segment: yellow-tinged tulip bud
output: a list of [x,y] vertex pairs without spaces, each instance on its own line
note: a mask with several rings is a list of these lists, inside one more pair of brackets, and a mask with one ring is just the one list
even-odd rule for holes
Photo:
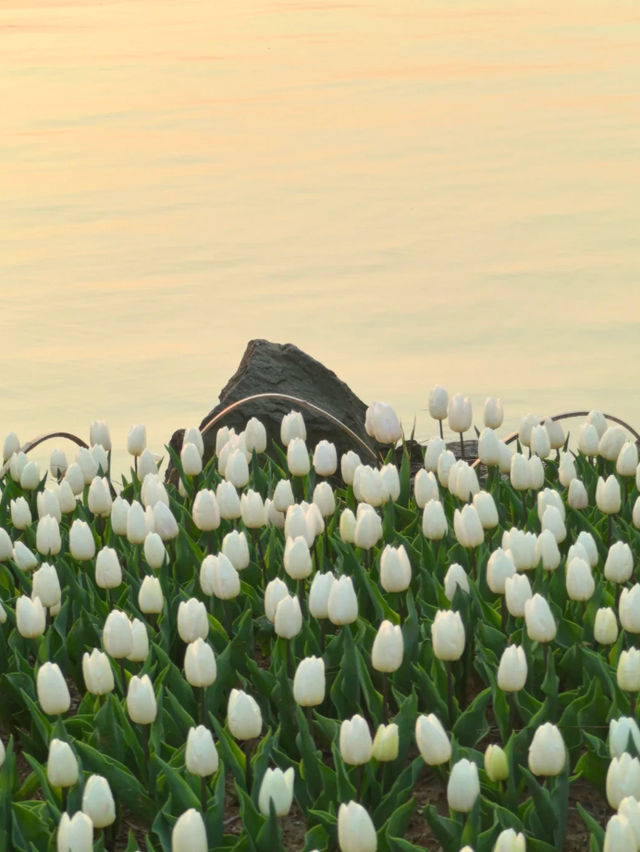
[[339,744],[341,756],[345,763],[352,765],[360,765],[368,762],[372,755],[372,739],[367,722],[361,715],[357,714],[350,719],[343,720],[340,727]]
[[82,811],[78,811],[70,818],[68,813],[63,813],[60,820],[57,833],[57,846],[58,852],[92,852],[93,848],[93,824],[91,818]]
[[480,788],[477,764],[466,759],[461,759],[453,765],[447,786],[447,800],[450,808],[455,811],[466,813],[471,812],[480,792]]
[[490,780],[494,782],[503,781],[508,777],[508,763],[506,755],[503,749],[499,746],[494,744],[490,744],[485,751],[484,760],[485,770]]
[[606,793],[609,804],[613,809],[617,809],[622,801],[627,796],[633,796],[636,800],[640,799],[640,762],[637,757],[633,757],[627,752],[623,752],[620,756],[612,759],[609,765],[606,778]]
[[603,852],[636,852],[638,846],[632,824],[628,818],[619,813],[612,816],[609,820],[606,827],[604,841]]
[[640,651],[636,648],[630,648],[630,649],[622,651],[618,659],[617,669],[616,673],[618,686],[625,691],[636,692],[640,691]]
[[377,835],[375,827],[365,807],[351,800],[348,804],[341,803],[338,812],[338,841],[341,852],[376,852],[377,846]]
[[618,626],[615,611],[610,607],[601,607],[596,612],[594,624],[594,637],[597,642],[604,645],[609,645],[616,642],[618,635]]
[[387,725],[381,724],[378,728],[373,741],[372,757],[380,762],[389,762],[394,760],[398,757],[399,747],[399,730],[397,724],[391,723]]

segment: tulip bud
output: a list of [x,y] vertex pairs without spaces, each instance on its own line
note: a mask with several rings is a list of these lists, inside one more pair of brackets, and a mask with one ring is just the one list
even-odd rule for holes
[[91,818],[81,811],[77,811],[71,819],[66,812],[62,814],[58,827],[57,836],[57,848],[58,852],[92,852],[93,848],[93,824]]
[[632,758],[628,752],[624,752],[618,757],[613,758],[610,762],[606,778],[606,793],[609,804],[614,810],[618,808],[622,800],[627,796],[632,796],[636,799],[640,799],[640,762],[637,757]]
[[406,590],[409,586],[411,579],[411,565],[403,544],[395,548],[390,545],[386,545],[380,557],[380,583],[383,589],[388,593],[401,592]]
[[592,574],[590,565],[584,560],[579,557],[575,557],[568,562],[566,574],[566,585],[568,597],[572,600],[581,601],[589,600],[595,591],[595,581]]
[[15,613],[16,617],[16,627],[21,636],[28,638],[34,638],[43,634],[45,629],[46,617],[45,610],[39,597],[36,596],[33,600],[23,594],[16,601]]
[[294,580],[303,580],[311,574],[312,568],[312,563],[310,551],[305,539],[303,536],[297,536],[295,539],[289,538],[286,541],[283,560],[285,572]]
[[632,824],[624,815],[618,813],[612,816],[608,821],[606,827],[604,841],[603,852],[636,852],[638,846]]
[[96,516],[107,517],[111,514],[112,500],[108,480],[97,476],[92,479],[89,489],[87,501],[89,510]]
[[618,635],[618,626],[616,616],[614,610],[609,607],[597,609],[594,624],[594,637],[597,642],[604,645],[614,644],[617,639]]
[[242,488],[247,485],[250,477],[250,473],[247,459],[243,450],[239,448],[230,453],[225,468],[225,478],[237,488]]
[[439,500],[439,489],[437,480],[434,474],[421,468],[417,473],[414,480],[414,496],[417,506],[422,509],[431,500]]
[[217,772],[219,760],[211,731],[202,725],[195,727],[190,727],[188,733],[185,754],[185,765],[189,772],[200,777],[205,777]]
[[192,517],[197,528],[202,531],[211,531],[216,529],[220,526],[221,515],[215,493],[211,490],[200,490],[195,497],[192,510]]
[[510,551],[505,552],[501,547],[491,553],[487,565],[487,583],[491,591],[495,594],[504,594],[506,579],[512,576],[516,573],[516,568],[510,553]]
[[621,593],[618,606],[620,622],[623,628],[631,633],[640,633],[640,584],[636,583],[632,588],[624,588]]
[[499,688],[505,692],[516,692],[522,689],[526,682],[528,671],[526,657],[522,647],[515,645],[510,645],[505,648],[500,661],[497,676],[497,683]]
[[373,668],[378,671],[388,673],[395,671],[402,665],[404,646],[402,631],[399,625],[393,625],[389,620],[384,620],[379,628],[373,643],[371,655]]
[[454,512],[454,530],[457,540],[463,547],[468,548],[476,547],[483,543],[484,539],[484,532],[477,509],[472,505],[469,504],[464,506],[462,510],[456,509]]
[[548,603],[546,599],[539,594],[536,594],[524,603],[524,615],[528,637],[535,641],[542,642],[552,641],[555,637],[557,631],[557,627]]
[[567,452],[560,453],[560,458],[558,470],[558,477],[561,484],[568,488],[571,482],[571,480],[577,477],[577,472],[572,454]]
[[500,442],[496,434],[493,429],[487,427],[481,433],[478,440],[478,456],[483,464],[485,464],[487,467],[499,465],[500,461]]
[[425,537],[431,541],[440,541],[446,534],[448,530],[448,525],[444,509],[441,502],[437,500],[430,500],[424,506],[422,518],[422,530]]
[[306,445],[303,439],[299,438],[294,438],[288,443],[287,454],[287,463],[289,471],[293,476],[304,476],[310,471],[310,463],[309,456]]
[[164,563],[167,555],[167,551],[161,538],[156,532],[148,532],[144,540],[143,551],[145,559],[149,565],[154,570],[160,570]]
[[132,651],[127,655],[127,659],[133,662],[142,662],[147,658],[149,650],[149,640],[146,625],[140,619],[134,618],[131,623],[132,635]]
[[369,549],[375,546],[383,534],[381,518],[372,507],[365,503],[359,503],[356,519],[356,524],[354,532],[354,541],[356,546],[365,549]]
[[518,436],[521,446],[529,447],[531,442],[531,432],[533,428],[539,424],[540,419],[536,414],[529,413],[521,419]]
[[586,508],[588,504],[588,495],[585,487],[581,480],[576,478],[571,480],[568,491],[567,500],[569,506],[578,510]]
[[561,422],[548,417],[544,421],[544,427],[547,433],[551,449],[559,450],[565,443],[565,438]]
[[397,759],[399,750],[399,732],[397,724],[391,723],[386,725],[380,724],[373,740],[372,757],[379,762],[390,762]]
[[618,583],[625,583],[631,577],[633,570],[633,556],[630,546],[626,542],[618,541],[613,544],[609,549],[604,568],[604,575],[606,579]]
[[3,462],[5,463],[10,460],[12,456],[20,451],[20,442],[16,433],[12,431],[5,436],[3,447]]
[[46,662],[39,667],[36,682],[38,700],[44,713],[51,715],[56,715],[67,712],[70,707],[70,693],[63,675],[57,663]]
[[372,755],[372,739],[367,722],[361,715],[357,714],[350,719],[343,720],[340,727],[339,744],[341,756],[345,763],[352,765],[361,765],[368,762]]
[[631,648],[628,650],[623,650],[618,658],[617,671],[616,673],[618,686],[625,691],[634,692],[640,691],[640,651],[636,648]]
[[477,512],[484,530],[492,529],[498,525],[499,519],[496,505],[493,497],[489,492],[483,491],[479,491],[474,495],[473,502],[473,506]]
[[264,816],[269,816],[271,803],[273,803],[276,816],[284,816],[288,814],[291,807],[293,798],[294,768],[290,766],[284,773],[280,768],[273,769],[267,768],[261,784],[258,799],[258,805],[261,812]]
[[19,484],[22,472],[28,461],[26,454],[21,451],[17,451],[11,455],[9,461],[11,478]]
[[112,532],[118,535],[126,535],[127,531],[127,527],[129,510],[129,503],[119,496],[115,498],[112,504],[110,516]]
[[497,782],[506,780],[508,776],[508,763],[506,755],[503,749],[499,745],[490,744],[485,751],[484,758],[485,771],[492,782]]
[[257,703],[253,697],[241,690],[232,689],[228,700],[227,717],[228,726],[231,733],[236,739],[243,740],[253,739],[259,736],[262,728],[262,716]]
[[38,560],[31,550],[21,541],[16,541],[13,550],[13,557],[14,561],[20,570],[26,573],[34,569],[38,563]]
[[106,654],[94,648],[90,654],[85,652],[82,659],[82,670],[86,688],[89,693],[96,695],[103,695],[108,693],[114,689],[114,678],[110,663]]
[[598,453],[599,437],[595,428],[592,424],[586,423],[581,425],[578,435],[578,445],[580,452],[586,456],[596,456]]
[[448,487],[449,473],[456,460],[454,455],[450,450],[445,450],[439,455],[437,463],[437,474],[441,487]]
[[19,497],[10,501],[10,510],[11,520],[14,527],[19,530],[23,530],[32,523],[32,517],[28,502],[24,497]]
[[390,405],[383,402],[374,402],[366,409],[365,424],[365,430],[368,436],[372,437],[379,443],[385,445],[395,445],[396,441],[402,438],[402,428],[399,420],[395,412]]
[[614,514],[620,511],[621,505],[621,495],[620,484],[612,473],[605,481],[602,477],[598,478],[596,489],[596,503],[599,510],[605,514]]
[[361,464],[360,456],[352,450],[349,450],[348,452],[342,455],[340,463],[342,479],[347,486],[352,485],[354,475],[356,470]]
[[425,469],[429,472],[436,472],[438,467],[439,458],[442,453],[446,451],[446,444],[444,440],[438,437],[429,440],[426,446],[424,465]]
[[287,447],[292,439],[296,436],[306,441],[306,428],[302,413],[295,411],[291,411],[282,418],[280,435],[282,444]]
[[55,555],[59,553],[61,548],[61,539],[58,521],[56,518],[50,515],[46,515],[39,520],[36,533],[36,547],[39,553],[46,555]]
[[315,447],[313,458],[313,465],[316,472],[319,476],[331,476],[337,471],[337,452],[334,444],[326,440],[321,440]]
[[455,811],[466,813],[471,812],[480,792],[480,786],[477,765],[473,762],[466,759],[461,759],[453,765],[447,786],[447,800],[450,808]]
[[35,490],[38,486],[40,481],[40,477],[38,465],[34,461],[29,461],[24,467],[20,475],[20,484],[23,489],[28,490]]
[[206,687],[211,685],[215,681],[217,674],[217,667],[214,653],[212,648],[202,638],[198,638],[188,645],[185,654],[184,662],[185,676],[188,683],[194,687]]
[[47,777],[51,785],[59,787],[69,787],[74,785],[78,779],[78,765],[77,760],[69,744],[54,737],[49,744],[49,748],[47,764]]
[[621,717],[617,719],[611,719],[609,725],[609,749],[612,758],[618,757],[623,753],[629,750],[629,744],[632,743],[635,750],[640,752],[640,730],[637,723],[633,717]]
[[320,619],[329,617],[328,603],[330,594],[335,578],[332,572],[315,574],[309,591],[309,612],[314,617]]
[[616,471],[620,476],[635,477],[638,466],[638,449],[635,442],[629,441],[622,445],[616,461]]
[[484,425],[488,428],[493,430],[497,429],[502,425],[503,419],[503,407],[502,400],[491,397],[485,398],[483,417]]
[[[347,576],[343,576],[332,582],[328,597],[327,608],[328,618],[334,625],[339,626],[345,625],[356,621],[358,614],[358,604],[356,595],[351,577]],[[313,584],[310,592],[313,593]]]
[[47,516],[52,516],[59,524],[62,514],[58,494],[59,486],[57,485],[52,489],[48,489],[37,493],[37,504],[38,516],[40,520]]
[[205,826],[201,814],[192,808],[183,813],[178,819],[174,825],[171,836],[171,852],[207,852],[208,848],[208,844]]
[[80,469],[82,476],[83,485],[89,485],[97,474],[98,472],[98,463],[89,449],[85,448],[79,448],[76,458],[76,462]]
[[348,804],[340,804],[338,812],[338,841],[341,852],[377,852],[377,835],[375,827],[365,807],[351,800]]
[[197,447],[194,443],[188,442],[183,444],[181,451],[180,458],[183,471],[186,476],[198,476],[203,470],[202,457]]
[[515,617],[522,617],[525,613],[525,604],[533,595],[530,583],[526,575],[520,574],[516,574],[505,579],[505,602],[509,613]]
[[108,589],[118,588],[122,581],[122,571],[116,550],[109,547],[104,547],[97,553],[95,572],[96,583],[99,588]]
[[564,541],[566,537],[566,528],[561,514],[555,506],[548,506],[545,510],[541,520],[542,530],[550,530],[553,534],[556,542],[560,543]]
[[541,458],[547,458],[551,450],[549,436],[546,428],[542,425],[536,425],[532,427],[530,435],[530,444],[531,452]]
[[448,393],[446,389],[440,385],[436,385],[429,393],[428,408],[431,417],[439,421],[446,419],[448,407]]
[[250,557],[247,539],[245,533],[234,530],[225,535],[222,544],[222,552],[229,560],[237,571],[243,570],[249,565]]
[[131,652],[133,645],[133,639],[130,620],[126,613],[118,610],[112,610],[107,617],[103,630],[103,642],[106,652],[112,657],[117,659],[124,658]]
[[448,411],[448,416],[449,426],[452,431],[462,434],[470,428],[472,420],[472,411],[471,402],[468,396],[464,396],[461,394],[456,394],[449,400]]
[[33,573],[32,594],[33,599],[38,597],[45,608],[53,606],[60,601],[61,595],[60,585],[55,566],[43,562],[39,569]]
[[231,482],[224,480],[218,484],[216,491],[217,511],[206,501],[203,507],[198,506],[198,522],[203,524],[202,529],[209,527],[214,530],[219,524],[219,517],[216,521],[217,514],[221,518],[231,520],[240,518],[242,513],[240,500],[235,487]]
[[502,831],[498,836],[496,843],[493,848],[493,852],[526,852],[526,839],[523,833],[517,833],[513,828],[509,828]]
[[143,425],[135,425],[130,428],[127,440],[127,452],[134,456],[140,456],[145,448],[146,446],[146,427]]
[[241,512],[243,522],[248,529],[257,529],[263,526],[266,521],[264,504],[259,493],[250,489],[245,493],[241,495]]
[[465,645],[465,632],[461,617],[458,612],[440,610],[436,612],[434,620],[431,626],[431,634],[434,653],[437,658],[444,661],[454,661],[461,658]]
[[355,533],[356,519],[351,509],[346,508],[340,513],[339,530],[341,539],[346,543],[355,543]]
[[550,529],[545,529],[538,537],[536,544],[536,564],[542,560],[543,571],[553,571],[557,569],[562,559],[556,539]]
[[200,584],[205,594],[211,594],[222,600],[229,600],[235,598],[240,592],[241,584],[239,575],[229,559],[223,552],[216,556],[208,556],[203,561],[200,573]]
[[255,450],[256,454],[261,454],[266,450],[267,442],[267,433],[264,425],[257,417],[251,417],[247,422],[245,429],[245,443],[247,451],[251,453]]
[[550,723],[546,723],[536,728],[528,753],[528,763],[530,771],[535,775],[552,776],[558,775],[563,771],[566,761],[566,748],[561,734],[558,728]]
[[79,561],[87,561],[91,559],[95,556],[95,542],[90,527],[83,521],[77,519],[74,520],[69,533],[69,547],[72,557]]
[[107,779],[99,775],[95,774],[89,777],[85,785],[82,800],[82,810],[91,820],[95,828],[101,829],[111,825],[115,820],[115,802]]
[[463,567],[457,563],[453,563],[448,569],[444,578],[444,587],[445,595],[449,601],[452,601],[458,587],[465,593],[469,593],[470,589],[467,575]]
[[302,630],[302,614],[298,597],[286,595],[277,603],[274,620],[274,629],[276,634],[281,637],[287,639],[291,639],[297,635]]
[[145,614],[157,614],[161,612],[163,608],[164,600],[161,584],[158,578],[148,575],[143,578],[143,580],[138,595],[138,605],[141,612]]
[[415,730],[416,743],[423,759],[429,765],[440,765],[449,761],[452,751],[449,739],[439,719],[432,713],[428,715],[420,715],[416,721]]
[[[640,845],[640,803],[633,796],[629,796],[622,799],[618,808],[618,815],[627,819],[631,826],[635,845],[629,846],[630,852],[635,852]],[[608,848],[608,852],[614,852],[614,849],[621,848],[612,843]],[[606,834],[605,836],[605,844],[606,842]]]
[[209,632],[209,626],[205,604],[195,598],[191,598],[187,601],[181,601],[178,608],[177,621],[178,632],[183,642],[188,643],[195,641],[198,637],[206,639]]
[[601,457],[609,461],[616,461],[625,442],[625,431],[619,426],[611,426],[606,429],[604,433],[600,436],[598,447],[598,452]]
[[144,674],[141,678],[137,676],[133,676],[128,683],[127,695],[126,699],[127,709],[131,721],[143,725],[150,724],[155,720],[157,713],[157,704],[152,683],[148,675]]
[[324,702],[325,692],[325,667],[323,659],[313,656],[302,659],[296,669],[293,685],[293,691],[295,702],[302,706],[316,706]]
[[511,457],[510,476],[511,486],[518,491],[522,491],[527,490],[530,486],[529,467],[527,459],[521,453],[516,453]]

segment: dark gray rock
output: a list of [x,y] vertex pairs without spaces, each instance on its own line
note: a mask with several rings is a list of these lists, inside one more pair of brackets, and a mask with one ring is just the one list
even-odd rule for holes
[[[260,338],[249,342],[236,372],[221,391],[218,404],[206,416],[200,425],[201,432],[210,420],[234,402],[259,393],[272,392],[291,395],[311,403],[328,412],[347,426],[369,447],[376,453],[379,448],[376,442],[365,433],[364,424],[367,407],[334,372],[292,344],[277,344]],[[280,424],[282,417],[292,409],[302,411],[307,429],[307,445],[311,451],[322,438],[335,443],[339,454],[353,448],[365,463],[373,463],[373,456],[369,457],[361,446],[326,417],[300,407],[287,400],[269,398],[251,401],[232,410],[203,435],[205,447],[205,462],[214,454],[216,431],[224,424],[241,432],[250,417],[255,416],[264,423],[270,439],[280,440]],[[180,452],[184,430],[177,430],[169,442],[176,452]],[[167,479],[172,477],[171,465],[167,473]]]

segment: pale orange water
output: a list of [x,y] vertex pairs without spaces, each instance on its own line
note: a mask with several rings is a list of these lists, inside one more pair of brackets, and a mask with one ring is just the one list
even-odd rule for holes
[[4,353],[2,432],[14,428],[24,440],[47,429],[66,428],[86,435],[91,419],[105,417],[121,446],[131,422],[146,422],[152,446],[159,450],[175,427],[197,423],[210,408],[252,336],[294,342],[334,369],[364,400],[384,399],[396,405],[409,429],[415,414],[419,438],[434,431],[424,411],[428,389],[437,382],[470,394],[478,407],[486,394],[502,395],[511,425],[527,410],[543,414],[576,407],[600,407],[640,424],[639,370],[640,72],[640,6],[633,0],[506,2],[285,2],[168,0],[3,0],[0,4],[0,305]]

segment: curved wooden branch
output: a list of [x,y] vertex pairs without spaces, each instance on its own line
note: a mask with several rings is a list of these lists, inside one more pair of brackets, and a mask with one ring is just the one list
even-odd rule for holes
[[[28,453],[37,446],[50,439],[58,437],[70,440],[74,442],[79,446],[84,448],[88,448],[88,444],[82,439],[72,433],[64,431],[56,431],[40,436],[29,441],[20,448],[20,452]],[[9,460],[0,470],[0,479],[5,477],[10,465]]]
[[[550,419],[554,421],[578,417],[585,417],[589,415],[590,411],[575,411],[555,415],[550,418],[541,418],[540,425],[543,425],[545,419]],[[640,434],[629,424],[616,416],[604,413],[605,419],[610,420],[626,428],[640,444]],[[515,440],[518,436],[519,432],[517,431],[512,433],[504,439],[504,443],[508,444]],[[480,463],[480,459],[478,458],[470,465],[474,467]]]
[[261,399],[279,399],[293,403],[323,416],[344,432],[377,462],[377,454],[358,435],[345,424],[333,415],[318,406],[303,399],[287,394],[275,392],[265,392],[246,397],[229,405],[205,423],[204,427],[200,430],[203,435],[221,420],[230,412],[246,403]]

